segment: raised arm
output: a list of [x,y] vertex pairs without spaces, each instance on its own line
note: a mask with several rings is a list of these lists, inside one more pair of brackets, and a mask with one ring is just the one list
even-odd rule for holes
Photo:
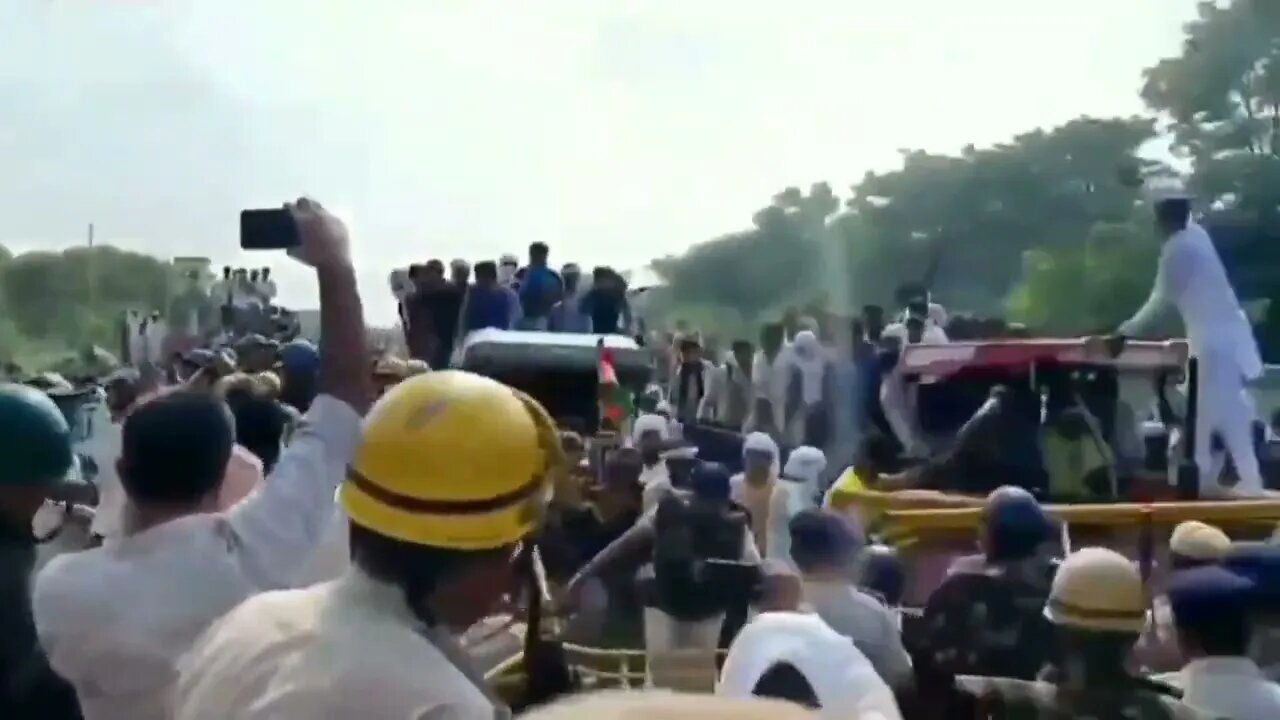
[[227,516],[247,568],[262,588],[287,587],[311,554],[332,516],[336,486],[340,484],[360,440],[360,418],[373,394],[365,364],[368,357],[362,307],[349,255],[347,233],[342,223],[314,202],[301,200],[293,209],[302,243],[294,256],[315,269],[319,288],[322,340],[321,347],[320,393],[261,489],[230,510]]

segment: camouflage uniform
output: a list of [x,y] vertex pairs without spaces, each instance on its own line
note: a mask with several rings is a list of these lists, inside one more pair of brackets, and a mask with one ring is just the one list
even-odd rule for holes
[[978,711],[975,717],[1008,720],[1191,720],[1208,720],[1212,717],[1190,708],[1172,697],[1135,684],[1123,689],[1102,689],[1078,694],[1069,692],[1051,683],[976,676],[957,676],[956,687],[976,698]]

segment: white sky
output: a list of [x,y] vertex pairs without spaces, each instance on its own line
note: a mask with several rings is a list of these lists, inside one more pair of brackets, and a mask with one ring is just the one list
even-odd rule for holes
[[383,323],[395,316],[385,279],[391,267],[434,257],[479,259],[523,250],[535,239],[551,244],[553,261],[632,267],[749,223],[750,215],[783,186],[827,180],[841,193],[868,169],[892,166],[901,147],[954,152],[966,143],[987,144],[1077,116],[1138,113],[1141,69],[1178,50],[1181,25],[1195,14],[1192,0],[319,0],[4,0],[0,9],[0,242],[18,250],[62,247],[82,241],[86,224],[94,221],[100,241],[163,255],[206,255],[223,264],[275,265],[284,302],[310,306],[315,292],[306,272],[275,256],[244,257],[235,245],[238,209],[273,205],[305,191],[349,214],[370,318]]

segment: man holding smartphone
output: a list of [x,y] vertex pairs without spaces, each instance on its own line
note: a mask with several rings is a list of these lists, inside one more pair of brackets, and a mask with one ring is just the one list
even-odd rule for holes
[[[74,686],[88,720],[158,720],[174,717],[169,702],[178,672],[178,660],[215,620],[253,594],[294,585],[299,569],[312,555],[334,512],[335,493],[360,443],[360,419],[371,398],[363,312],[343,223],[315,202],[305,199],[285,207],[298,237],[289,254],[314,269],[318,281],[323,344],[320,349],[319,393],[263,487],[230,509],[220,513],[216,504],[235,440],[235,428],[225,403],[207,392],[180,389],[135,407],[124,423],[117,467],[127,500],[121,535],[102,547],[57,557],[36,576],[33,599],[35,626],[52,668]],[[199,717],[224,717],[215,711]]]

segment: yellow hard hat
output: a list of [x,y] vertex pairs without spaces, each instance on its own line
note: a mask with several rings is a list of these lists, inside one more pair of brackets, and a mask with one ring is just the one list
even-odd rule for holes
[[1199,521],[1185,521],[1176,526],[1169,539],[1169,551],[1190,560],[1203,561],[1217,561],[1222,559],[1231,551],[1231,540],[1223,531],[1216,527]]
[[554,424],[542,407],[530,397],[496,381],[463,371],[439,371],[416,376],[391,388],[371,409],[365,419],[361,444],[341,491],[341,504],[352,522],[389,538],[426,546],[464,550],[495,549],[518,541],[539,527],[550,496],[552,474],[564,462]]
[[1064,560],[1055,576],[1044,612],[1045,617],[1057,625],[1089,630],[1141,633],[1146,625],[1146,598],[1141,577],[1132,563],[1122,555],[1106,548],[1088,547],[1073,553]]

